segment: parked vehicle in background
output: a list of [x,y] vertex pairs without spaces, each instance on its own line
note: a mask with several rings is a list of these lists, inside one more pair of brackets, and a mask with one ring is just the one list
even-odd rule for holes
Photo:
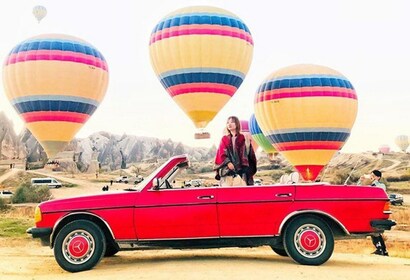
[[254,185],[257,186],[261,186],[262,184],[262,179],[254,179]]
[[114,182],[119,183],[123,183],[128,184],[130,182],[134,184],[137,184],[143,181],[145,179],[140,175],[135,177],[123,176],[117,177],[114,181]]
[[400,194],[392,193],[390,194],[389,195],[389,199],[391,204],[394,205],[403,205],[404,200],[402,195]]
[[11,203],[11,201],[13,196],[13,192],[8,190],[1,190],[0,193],[0,198],[4,200],[7,203]]
[[136,176],[134,180],[134,184],[137,184],[143,181],[144,180],[143,176],[139,175],[137,176]]
[[126,185],[129,181],[129,180],[128,176],[119,176],[121,177],[117,177],[114,181],[114,182],[119,183],[126,183]]
[[199,187],[203,185],[203,180],[201,179],[195,179],[187,181],[186,181],[184,186],[187,187]]
[[61,183],[57,180],[53,178],[49,178],[49,177],[47,178],[32,178],[31,180],[31,184],[33,187],[42,186],[47,186],[50,188],[58,188],[62,187],[62,183]]
[[35,210],[35,226],[26,231],[34,237],[41,239],[43,245],[49,245],[53,248],[56,261],[65,270],[72,272],[88,270],[97,265],[104,256],[112,256],[121,250],[176,249],[270,246],[274,252],[282,256],[288,256],[298,263],[305,265],[319,265],[325,263],[332,255],[336,239],[353,239],[362,238],[391,229],[396,223],[388,218],[391,213],[389,200],[384,189],[369,186],[345,185],[331,185],[327,183],[293,183],[257,186],[212,186],[186,187],[183,183],[187,175],[189,164],[186,154],[168,160],[141,183],[123,191],[45,201],[38,205]]

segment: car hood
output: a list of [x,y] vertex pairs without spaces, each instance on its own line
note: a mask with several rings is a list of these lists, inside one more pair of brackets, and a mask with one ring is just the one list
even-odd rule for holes
[[52,212],[67,211],[71,211],[92,210],[99,209],[132,207],[136,205],[135,204],[139,192],[135,191],[122,191],[118,192],[113,192],[101,194],[81,196],[63,199],[59,199],[42,202],[39,206],[43,213]]

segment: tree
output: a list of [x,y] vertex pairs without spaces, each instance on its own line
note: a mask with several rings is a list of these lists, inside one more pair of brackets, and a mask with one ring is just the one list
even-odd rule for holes
[[121,158],[121,169],[125,169],[127,168],[126,165],[126,157],[123,152],[121,148],[120,150]]

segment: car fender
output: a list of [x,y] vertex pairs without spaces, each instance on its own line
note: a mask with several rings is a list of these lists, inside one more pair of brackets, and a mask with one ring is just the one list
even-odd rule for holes
[[279,234],[283,234],[282,233],[286,224],[293,218],[297,216],[308,214],[312,214],[323,217],[323,216],[331,220],[337,224],[343,231],[346,235],[350,235],[350,233],[346,228],[338,219],[331,215],[325,212],[317,210],[303,210],[299,211],[295,211],[290,213],[284,218],[279,227]]
[[111,228],[107,222],[102,218],[99,216],[95,214],[90,212],[83,211],[81,212],[71,212],[57,220],[53,228],[52,232],[50,236],[50,247],[53,248],[56,236],[63,226],[72,221],[79,219],[86,219],[95,222],[96,222],[97,219],[97,225],[101,225],[105,226],[105,230],[103,227],[102,229],[104,233],[108,233],[112,239],[113,240],[115,240],[115,237]]

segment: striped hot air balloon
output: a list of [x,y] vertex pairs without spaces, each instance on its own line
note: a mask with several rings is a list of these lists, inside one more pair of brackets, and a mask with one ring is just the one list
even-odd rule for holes
[[25,122],[27,127],[42,146],[50,159],[60,152],[70,142],[78,131],[94,112],[104,97],[108,83],[108,70],[106,61],[100,52],[94,47],[85,41],[71,36],[59,34],[46,34],[27,39],[14,47],[5,60],[3,67],[3,82],[6,94],[12,105]]
[[249,125],[249,130],[252,136],[252,137],[259,146],[271,157],[276,151],[272,144],[269,141],[263,134],[263,133],[258,124],[254,114],[252,114],[250,118]]
[[358,102],[356,93],[351,83],[340,73],[330,68],[317,65],[295,65],[278,70],[268,77],[260,86],[255,96],[254,106],[256,118],[264,134],[278,151],[297,169],[305,180],[315,180],[319,173],[337,151],[341,149],[348,138],[352,127],[356,118]]
[[250,66],[253,52],[253,41],[249,30],[242,20],[235,15],[220,8],[204,6],[195,6],[177,10],[163,18],[155,27],[151,35],[149,51],[153,68],[163,86],[172,98],[191,120],[198,129],[203,130],[235,93],[243,81]]

